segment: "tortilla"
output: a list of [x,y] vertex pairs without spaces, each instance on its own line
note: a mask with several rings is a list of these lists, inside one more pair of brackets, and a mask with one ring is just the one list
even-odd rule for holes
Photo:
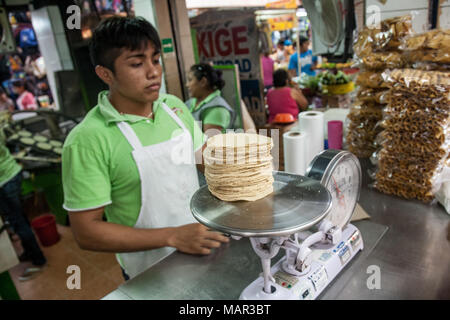
[[39,135],[35,135],[33,138],[38,142],[47,142],[48,140],[45,136]]
[[44,142],[41,142],[37,143],[36,147],[37,147],[43,150],[51,150],[52,148],[52,146],[48,143]]
[[32,135],[32,133],[26,130],[20,130],[18,133],[19,136],[24,137],[31,137]]
[[50,140],[49,142],[52,146],[57,147],[62,147],[63,143],[59,141],[55,140]]
[[19,139],[20,136],[18,134],[15,134],[11,135],[8,139],[8,141],[16,140]]
[[32,145],[36,142],[35,141],[33,138],[23,137],[21,139],[20,137],[20,142],[27,145]]
[[251,201],[255,201],[273,193],[273,168],[272,161],[273,159],[270,153],[274,143],[270,137],[254,134],[236,133],[228,133],[211,137],[207,142],[207,146],[204,151],[205,169],[205,176],[210,192],[218,198],[224,201],[236,201],[240,200]]

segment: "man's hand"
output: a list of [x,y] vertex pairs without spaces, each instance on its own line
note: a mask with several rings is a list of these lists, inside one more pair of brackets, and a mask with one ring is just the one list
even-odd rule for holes
[[185,253],[206,255],[211,253],[211,249],[220,247],[222,243],[229,243],[229,238],[218,232],[212,231],[203,225],[198,223],[194,223],[174,228],[172,235],[169,237],[168,242],[169,246],[174,247],[180,251]]

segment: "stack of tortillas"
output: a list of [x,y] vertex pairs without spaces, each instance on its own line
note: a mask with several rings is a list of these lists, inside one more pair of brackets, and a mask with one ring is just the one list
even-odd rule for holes
[[240,200],[255,201],[273,193],[273,177],[272,173],[273,169],[271,151],[273,144],[272,138],[261,135],[245,133],[229,133],[212,136],[207,142],[207,146],[204,151],[205,171],[205,176],[209,191],[218,198],[224,201],[236,201]]

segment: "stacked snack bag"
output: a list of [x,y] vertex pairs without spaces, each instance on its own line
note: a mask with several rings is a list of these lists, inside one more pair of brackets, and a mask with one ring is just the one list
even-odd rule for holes
[[384,130],[379,136],[378,141],[382,148],[378,153],[378,169],[376,173],[375,187],[384,193],[397,195],[409,199],[417,199],[427,202],[431,201],[436,193],[441,187],[441,183],[447,179],[446,174],[450,159],[450,72],[445,70],[450,70],[450,30],[433,30],[423,34],[415,35],[405,38],[400,48],[404,49],[404,56],[414,68],[398,69],[388,71],[383,74],[384,81],[388,83],[391,89],[387,95],[388,104],[383,113],[383,120],[381,124]]
[[386,69],[402,68],[406,62],[402,53],[399,49],[402,40],[407,36],[411,34],[411,17],[409,16],[397,17],[382,21],[378,27],[367,27],[360,32],[354,43],[354,52],[358,59],[361,70],[356,79],[356,83],[359,87],[357,94],[357,101],[353,106],[348,116],[349,120],[348,131],[346,138],[346,142],[348,149],[358,157],[370,157],[377,148],[375,142],[377,135],[381,132],[382,128],[378,125],[382,118],[382,111],[385,106],[384,101],[384,96],[388,92],[389,84],[384,81],[382,74]]

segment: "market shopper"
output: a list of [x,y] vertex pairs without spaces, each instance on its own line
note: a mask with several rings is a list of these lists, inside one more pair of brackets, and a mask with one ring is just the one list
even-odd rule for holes
[[299,110],[306,110],[308,106],[308,102],[302,93],[300,89],[290,87],[290,78],[287,71],[283,69],[277,69],[274,73],[274,87],[267,93],[267,100],[269,115],[268,123],[272,123],[277,113],[291,113],[296,120],[298,117]]
[[266,90],[268,90],[273,87],[273,79],[274,65],[274,61],[270,58],[268,49],[266,49],[262,55],[261,58],[261,62],[263,74],[263,78],[264,88]]
[[35,96],[29,91],[25,88],[25,84],[22,80],[18,80],[14,82],[13,83],[13,89],[15,93],[18,96],[16,102],[17,106],[19,110],[36,110],[38,107]]
[[135,276],[177,249],[185,253],[206,255],[223,243],[228,242],[228,238],[195,222],[189,208],[190,196],[199,188],[194,158],[194,150],[199,160],[206,139],[185,104],[173,95],[159,94],[162,75],[162,67],[160,61],[161,43],[155,28],[142,18],[112,17],[101,22],[93,34],[90,50],[96,74],[109,86],[109,90],[99,93],[98,104],[89,112],[81,123],[71,131],[64,144],[62,160],[62,171],[64,195],[64,208],[68,210],[72,231],[80,247],[87,250],[116,252],[126,280]]
[[186,103],[196,121],[200,121],[203,127],[203,131],[209,136],[222,132],[233,127],[235,116],[235,112],[233,109],[221,95],[221,90],[224,86],[225,82],[222,78],[222,71],[214,69],[210,64],[201,63],[192,66],[188,74],[188,80],[187,87],[191,97]]
[[21,199],[21,192],[22,170],[21,166],[17,163],[10,153],[5,143],[6,139],[2,130],[0,130],[0,212],[3,216],[4,220],[8,222],[14,233],[20,238],[23,252],[19,257],[20,262],[31,261],[31,266],[26,267],[19,280],[24,281],[30,279],[40,272],[47,262],[46,258],[41,250],[27,218],[23,210]]
[[287,65],[289,59],[289,55],[288,55],[284,45],[285,41],[284,39],[280,39],[277,43],[277,46],[275,54],[273,59],[278,65],[282,66]]
[[[309,49],[310,41],[307,37],[300,36],[299,40],[300,44],[300,53],[301,73],[304,73],[310,76],[315,76],[317,71],[315,71],[317,64],[318,60],[317,56],[313,56],[312,51]],[[298,76],[298,62],[299,64],[298,52],[296,52],[290,56],[289,61],[288,70],[292,78]]]

